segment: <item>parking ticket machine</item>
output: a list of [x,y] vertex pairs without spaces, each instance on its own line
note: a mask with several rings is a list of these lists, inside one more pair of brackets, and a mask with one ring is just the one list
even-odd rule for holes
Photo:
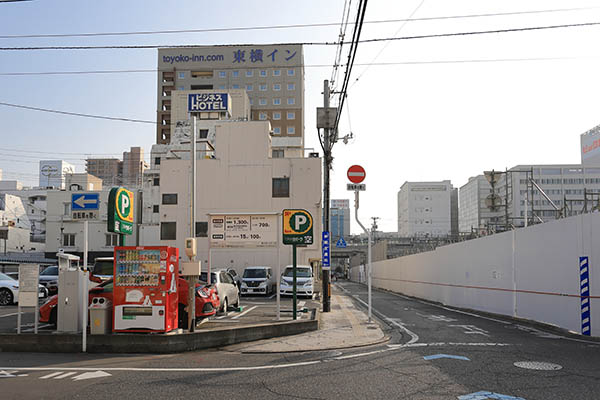
[[148,247],[115,247],[114,259],[113,314],[114,321],[113,326],[113,332],[167,332],[177,328],[178,316],[178,296],[177,287],[179,268],[179,248],[160,246]]

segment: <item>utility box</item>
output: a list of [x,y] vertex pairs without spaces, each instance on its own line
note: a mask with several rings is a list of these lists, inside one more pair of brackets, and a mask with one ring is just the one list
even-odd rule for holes
[[87,308],[87,299],[83,299],[83,289],[85,281],[85,273],[78,267],[79,257],[74,255],[63,253],[58,253],[59,266],[58,289],[58,301],[57,332],[81,332],[83,328],[83,310]]
[[90,321],[90,334],[95,335],[101,335],[110,334],[112,331],[112,303],[110,300],[103,297],[94,297],[89,307]]

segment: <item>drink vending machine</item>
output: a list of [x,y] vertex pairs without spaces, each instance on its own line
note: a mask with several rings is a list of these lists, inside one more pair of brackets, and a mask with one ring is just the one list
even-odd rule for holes
[[114,254],[114,273],[113,298],[114,314],[113,332],[167,332],[177,328],[178,324],[178,297],[177,286],[179,270],[179,248],[159,246],[147,247],[115,247]]

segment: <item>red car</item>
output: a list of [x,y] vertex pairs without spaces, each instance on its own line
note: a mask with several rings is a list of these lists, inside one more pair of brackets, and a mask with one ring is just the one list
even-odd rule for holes
[[[196,285],[195,308],[196,319],[215,315],[220,306],[220,301],[214,286],[207,287],[197,283]],[[188,301],[188,283],[184,278],[179,278],[178,283],[179,305],[178,315],[179,323],[179,328],[187,327],[187,312],[185,311]],[[52,324],[56,326],[57,320],[57,311],[58,295],[54,295],[47,300],[40,308],[39,313],[39,322]],[[89,303],[91,303],[93,298],[98,297],[104,297],[112,301],[113,297],[113,280],[109,279],[101,284],[89,290]]]

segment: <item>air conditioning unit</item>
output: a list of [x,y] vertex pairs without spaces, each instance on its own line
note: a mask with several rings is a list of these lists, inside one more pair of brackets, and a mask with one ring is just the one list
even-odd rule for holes
[[309,158],[319,158],[319,153],[317,152],[313,152],[309,153]]

